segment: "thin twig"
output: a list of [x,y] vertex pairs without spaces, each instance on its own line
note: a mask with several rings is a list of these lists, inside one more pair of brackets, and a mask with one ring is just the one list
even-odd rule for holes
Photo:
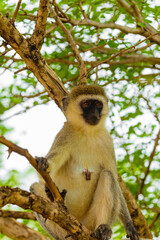
[[93,69],[98,66],[102,64],[110,62],[111,60],[118,56],[124,55],[123,54],[128,52],[130,49],[134,48],[145,41],[149,39],[158,34],[159,33],[155,33],[149,36],[143,40],[130,47],[126,49],[123,49],[113,55],[107,59],[99,62],[100,63],[95,64],[92,68],[91,66],[87,71],[87,74]]
[[150,230],[154,225],[155,223],[159,218],[160,216],[160,213],[157,213],[150,224],[149,225]]
[[[25,107],[24,109],[17,112],[5,118],[0,119],[0,122],[3,122],[8,120],[14,117],[22,114],[27,112],[29,110],[40,105],[45,104],[50,100],[46,100],[41,103],[35,104],[37,105],[33,105],[30,107]],[[15,94],[15,97],[23,97],[19,95],[16,96]],[[27,98],[27,96],[24,96],[24,98]],[[30,98],[28,95],[28,100]],[[16,104],[13,106],[14,107]],[[25,102],[24,100],[23,102]]]
[[79,52],[75,42],[71,34],[67,29],[64,24],[63,24],[61,20],[54,9],[51,8],[51,6],[50,6],[50,10],[52,14],[55,19],[55,20],[60,27],[62,29],[66,36],[74,54],[77,60],[79,67],[80,80],[81,84],[85,84],[87,83],[86,72],[86,67],[83,60],[82,59]]
[[20,7],[22,0],[19,0],[15,11],[13,16],[11,20],[11,21],[13,25],[15,21]]
[[85,12],[85,10],[83,10],[82,4],[81,0],[79,4],[79,5],[84,18],[88,18]]
[[21,69],[20,69],[13,73],[16,74],[17,74],[28,69],[29,68],[25,67]]
[[142,177],[141,182],[138,193],[137,192],[136,197],[140,194],[141,194],[145,183],[145,181],[149,173],[150,167],[154,157],[156,151],[157,145],[158,147],[158,143],[160,136],[160,128],[159,130],[156,137],[154,141],[154,145],[149,159],[149,162],[144,174],[145,174],[143,178]]
[[36,93],[37,94],[29,95],[19,95],[15,94],[14,97],[21,98],[28,98],[26,99],[34,98],[43,94],[47,92],[46,91],[45,89],[44,91]]
[[[145,101],[149,110],[152,112],[156,120],[160,123],[160,121],[159,117],[157,113],[153,112],[153,110],[148,100],[148,99],[143,96],[142,97]],[[160,74],[155,75],[157,74],[153,74],[156,76]],[[151,75],[152,77],[152,74]]]
[[131,6],[133,10],[134,14],[134,16],[137,21],[144,22],[142,15],[138,6],[134,0],[129,0],[130,3],[131,1]]

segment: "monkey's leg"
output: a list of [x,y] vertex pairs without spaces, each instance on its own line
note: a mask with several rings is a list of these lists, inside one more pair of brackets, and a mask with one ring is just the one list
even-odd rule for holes
[[110,238],[111,236],[112,230],[111,232],[110,226],[113,222],[118,214],[120,205],[119,203],[118,194],[118,189],[116,180],[115,180],[113,175],[110,171],[106,170],[102,170],[98,182],[90,209],[88,211],[82,222],[83,223],[91,230],[95,230],[93,234],[95,236],[102,239],[102,240],[106,240]]
[[[45,231],[56,240],[66,240],[67,232],[63,229],[57,224],[54,222],[48,219],[43,218],[40,214],[36,213],[35,214],[37,219],[40,224]],[[47,195],[46,190],[45,184],[42,182],[32,184],[30,188],[30,191],[37,195],[42,197],[48,200],[50,200]],[[71,238],[67,238],[68,240]]]
[[121,203],[120,213],[119,215],[120,219],[124,226],[127,234],[127,238],[128,237],[132,240],[138,240],[140,239],[131,219],[130,214],[128,210],[128,208],[123,195],[119,186],[120,197]]

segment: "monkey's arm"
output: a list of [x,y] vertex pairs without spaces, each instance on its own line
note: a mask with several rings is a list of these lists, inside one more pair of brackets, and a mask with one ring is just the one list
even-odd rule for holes
[[[69,153],[69,149],[67,143],[67,137],[64,138],[63,132],[63,128],[58,135],[57,135],[55,140],[48,153],[45,158],[37,158],[37,162],[39,161],[38,165],[43,168],[44,171],[47,170],[52,178],[56,173],[67,161],[70,155]],[[64,239],[67,234],[67,232],[54,222],[44,218],[39,214],[35,212],[36,216],[36,217],[40,224],[46,231],[50,235],[54,238],[57,239]],[[31,184],[30,191],[38,195],[51,201],[53,201],[53,199],[43,180],[43,179],[40,178],[39,182]],[[62,194],[62,198],[66,192],[62,191],[61,196]]]
[[49,151],[45,157],[46,158],[44,158],[46,162],[45,164],[41,164],[47,166],[47,170],[52,178],[59,169],[67,162],[70,157],[70,149],[68,145],[69,145],[68,135],[66,135],[67,127],[65,123],[64,126],[61,130],[57,135]]

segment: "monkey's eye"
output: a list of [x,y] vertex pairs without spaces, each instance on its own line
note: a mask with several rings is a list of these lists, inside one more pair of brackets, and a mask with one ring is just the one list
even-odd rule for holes
[[103,105],[102,102],[98,101],[96,101],[95,104],[97,108],[102,108]]
[[91,104],[91,102],[87,100],[88,101],[84,101],[82,104],[83,109],[84,108],[88,108]]

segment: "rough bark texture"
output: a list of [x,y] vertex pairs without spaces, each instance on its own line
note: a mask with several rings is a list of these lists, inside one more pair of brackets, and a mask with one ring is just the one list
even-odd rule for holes
[[95,238],[90,237],[91,232],[84,226],[76,220],[77,219],[69,214],[64,206],[56,202],[50,202],[47,200],[39,196],[37,196],[26,191],[24,191],[18,188],[2,187],[0,189],[0,208],[1,208],[7,204],[15,204],[25,209],[30,209],[36,212],[41,214],[44,218],[52,220],[57,223],[63,228],[67,231],[67,233],[73,237],[73,239],[78,240],[84,239],[85,240],[92,240]]
[[44,87],[47,91],[49,95],[52,99],[56,101],[57,105],[61,108],[62,108],[62,99],[67,93],[67,91],[64,86],[61,82],[56,74],[48,65],[42,56],[39,50],[36,49],[35,45],[33,45],[32,40],[26,40],[14,26],[11,21],[7,18],[0,14],[0,34],[5,40],[8,44],[12,46],[25,62],[27,67],[30,71],[34,73],[34,74],[38,80]]

